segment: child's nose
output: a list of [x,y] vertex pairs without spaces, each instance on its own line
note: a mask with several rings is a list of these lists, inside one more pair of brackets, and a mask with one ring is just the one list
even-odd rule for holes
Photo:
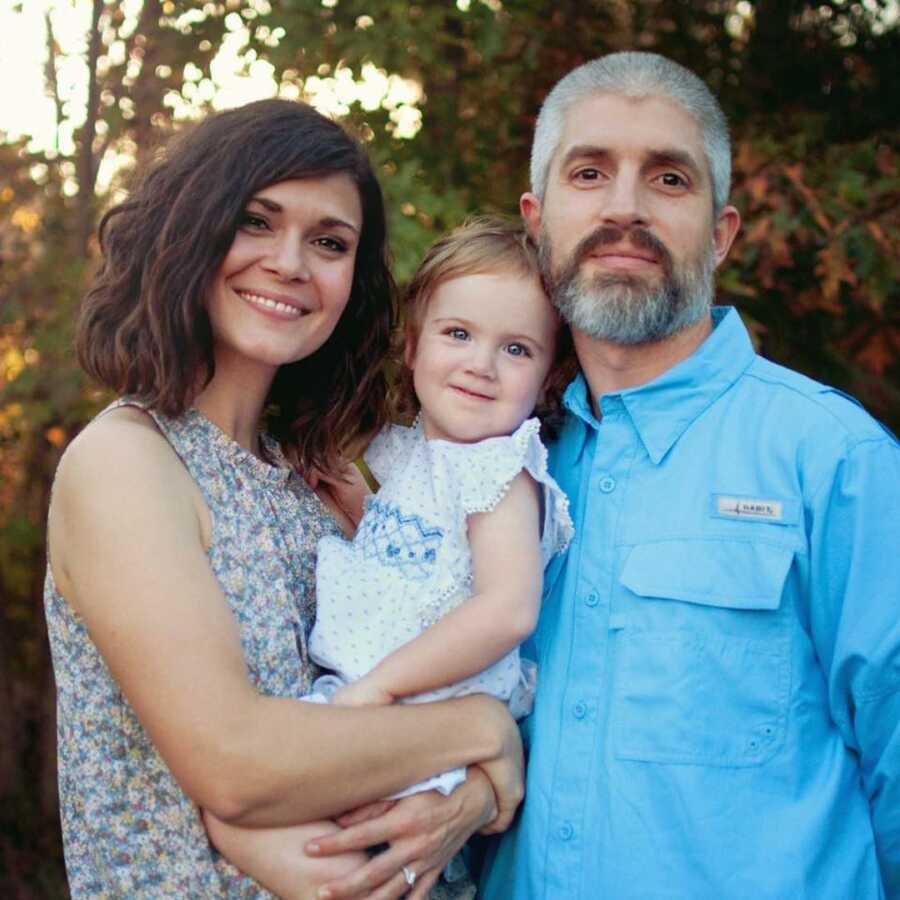
[[469,358],[468,365],[468,369],[473,373],[482,377],[492,378],[496,375],[495,362],[495,356],[492,348],[485,345],[475,345]]

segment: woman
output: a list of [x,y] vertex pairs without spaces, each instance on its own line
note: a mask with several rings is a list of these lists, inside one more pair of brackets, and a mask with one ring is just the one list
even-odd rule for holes
[[283,826],[341,814],[451,766],[473,765],[472,777],[450,798],[413,798],[331,846],[385,842],[391,847],[348,875],[346,866],[324,864],[311,890],[331,881],[331,897],[355,896],[380,887],[379,897],[401,896],[416,879],[415,896],[423,896],[447,859],[473,829],[506,827],[521,794],[521,750],[513,723],[499,704],[481,695],[428,706],[348,709],[297,702],[312,682],[305,643],[315,614],[311,591],[316,541],[337,528],[328,496],[315,496],[298,473],[334,473],[384,422],[384,386],[380,370],[393,318],[392,285],[385,261],[385,225],[381,193],[363,151],[341,128],[302,104],[272,100],[216,115],[183,137],[147,174],[127,201],[109,212],[101,224],[102,267],[82,309],[77,346],[85,369],[124,398],[86,427],[60,462],[49,519],[49,564],[45,600],[59,696],[59,771],[64,843],[72,896],[240,897],[266,894],[210,848],[198,808],[224,821],[249,826]]

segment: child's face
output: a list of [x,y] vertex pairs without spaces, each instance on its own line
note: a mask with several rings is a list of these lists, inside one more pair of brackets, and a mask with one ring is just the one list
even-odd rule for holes
[[537,278],[508,272],[469,274],[440,284],[428,303],[415,350],[405,361],[411,367],[426,438],[466,443],[511,433],[532,413],[554,357],[558,319]]

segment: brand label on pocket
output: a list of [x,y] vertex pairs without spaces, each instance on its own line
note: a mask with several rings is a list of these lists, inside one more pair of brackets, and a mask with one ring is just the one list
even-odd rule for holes
[[730,518],[739,518],[780,522],[784,520],[784,506],[782,501],[762,498],[752,498],[717,495],[715,501],[718,515]]

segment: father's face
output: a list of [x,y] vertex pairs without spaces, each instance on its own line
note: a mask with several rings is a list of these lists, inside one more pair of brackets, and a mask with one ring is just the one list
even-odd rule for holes
[[565,126],[550,167],[544,200],[525,193],[520,205],[530,232],[539,242],[544,283],[564,318],[577,330],[590,337],[627,345],[662,340],[706,316],[713,298],[713,272],[728,251],[739,224],[737,211],[727,206],[713,222],[711,182],[699,127],[683,106],[663,97],[634,99],[599,92],[575,104],[567,114]]

